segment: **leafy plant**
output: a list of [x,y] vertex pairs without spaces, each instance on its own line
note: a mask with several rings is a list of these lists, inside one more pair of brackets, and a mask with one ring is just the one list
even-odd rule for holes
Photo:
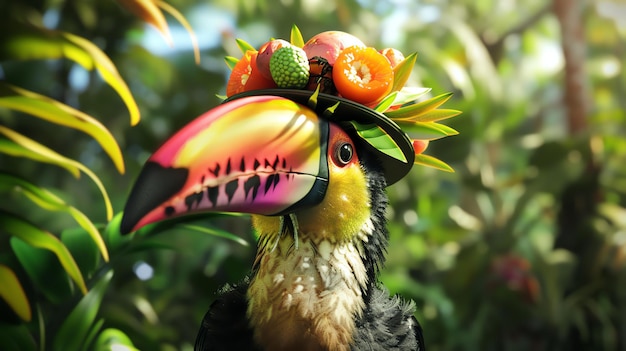
[[[72,218],[78,227],[70,227],[56,234],[30,219],[28,215],[6,209],[0,210],[0,232],[3,242],[10,243],[0,251],[0,302],[3,317],[0,323],[0,342],[5,350],[84,350],[88,349],[111,350],[120,345],[128,349],[134,349],[133,343],[123,331],[115,328],[103,328],[105,320],[99,317],[99,309],[112,278],[111,250],[117,254],[152,249],[158,246],[147,242],[137,245],[129,239],[118,238],[119,231],[114,221],[105,226],[96,223],[87,215],[46,187],[20,174],[3,171],[0,175],[0,192],[16,201],[24,198],[45,211],[56,212]],[[37,60],[43,65],[51,60],[70,60],[88,70],[94,70],[119,96],[127,108],[131,126],[140,122],[140,110],[128,86],[109,57],[92,41],[69,32],[49,29],[36,19],[37,9],[15,5],[7,12],[18,16],[3,18],[0,34],[0,63]],[[61,101],[3,81],[0,85],[0,108],[4,109],[6,120],[15,119],[37,118],[52,124],[52,128],[70,128],[90,136],[109,157],[119,173],[124,173],[125,167],[120,147],[109,129],[94,117]],[[9,125],[0,125],[0,153],[29,162],[38,162],[62,168],[76,178],[84,173],[95,183],[102,197],[107,222],[113,219],[113,207],[108,193],[100,177],[83,162],[63,155],[13,128]],[[195,37],[184,17],[173,7],[161,1],[120,0],[119,3],[158,29],[171,44],[171,37],[162,10],[172,15],[186,27],[195,43]],[[205,229],[213,235],[230,236],[226,231]],[[199,52],[195,44],[195,58],[199,62]]]

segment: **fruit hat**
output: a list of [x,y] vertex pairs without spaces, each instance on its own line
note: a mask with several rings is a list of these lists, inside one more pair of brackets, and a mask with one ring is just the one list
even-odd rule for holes
[[279,96],[311,108],[321,117],[339,124],[364,141],[367,146],[380,160],[388,185],[396,182],[405,176],[415,163],[446,171],[453,172],[452,168],[443,161],[423,153],[430,141],[444,137],[459,134],[455,129],[437,122],[458,115],[461,111],[437,108],[451,97],[452,93],[445,93],[432,98],[417,102],[417,99],[428,93],[431,89],[405,86],[416,60],[416,52],[406,57],[396,49],[389,48],[380,51],[366,46],[357,38],[347,33],[334,31],[320,33],[305,43],[298,28],[293,25],[289,42],[281,39],[268,41],[258,50],[241,39],[237,39],[237,44],[244,54],[242,58],[226,57],[226,62],[232,70],[227,87],[226,102],[248,96],[266,95]]

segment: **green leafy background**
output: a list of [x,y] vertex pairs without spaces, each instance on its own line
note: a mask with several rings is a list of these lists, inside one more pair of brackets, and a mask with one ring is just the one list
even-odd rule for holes
[[143,350],[191,350],[199,322],[221,285],[243,278],[252,264],[255,238],[246,216],[191,217],[191,222],[151,225],[130,236],[119,235],[120,210],[144,160],[162,141],[187,122],[219,103],[229,71],[223,57],[240,57],[238,37],[257,47],[271,37],[289,39],[294,22],[306,39],[324,30],[347,30],[375,48],[393,47],[418,56],[407,85],[432,88],[417,90],[426,105],[448,99],[442,110],[436,110],[412,132],[428,137],[429,127],[461,134],[432,141],[420,162],[446,168],[437,159],[455,168],[454,174],[416,165],[410,175],[388,189],[391,242],[382,280],[393,292],[415,300],[429,350],[626,350],[626,124],[626,24],[621,15],[626,7],[620,0],[402,1],[341,0],[311,1],[214,0],[210,2],[134,0],[102,1],[67,0],[47,2],[28,0],[5,3],[0,7],[0,223],[0,343],[2,350],[113,350],[121,346]]

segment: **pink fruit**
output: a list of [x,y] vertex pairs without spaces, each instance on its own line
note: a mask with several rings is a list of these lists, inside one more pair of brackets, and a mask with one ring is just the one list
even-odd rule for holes
[[277,40],[272,40],[262,45],[259,50],[259,53],[256,59],[256,65],[259,71],[262,76],[268,79],[272,79],[270,71],[269,63],[272,56],[274,52],[283,47],[290,46],[292,45],[289,42],[281,39],[275,39]]
[[380,53],[384,55],[388,60],[393,68],[394,68],[401,62],[405,59],[404,55],[399,50],[392,48],[386,48],[380,51]]
[[332,73],[331,69],[340,53],[346,48],[353,46],[365,47],[365,44],[358,38],[350,34],[339,31],[328,31],[317,34],[306,42],[303,48],[310,62],[310,78],[306,89],[311,90],[315,90],[319,85],[321,92],[332,94],[336,94],[336,90],[332,81]]
[[356,46],[365,47],[365,44],[358,38],[350,34],[339,31],[326,31],[316,35],[306,42],[303,48],[309,59],[317,56],[325,59],[331,66],[334,65],[336,59],[340,52],[344,49],[351,46]]

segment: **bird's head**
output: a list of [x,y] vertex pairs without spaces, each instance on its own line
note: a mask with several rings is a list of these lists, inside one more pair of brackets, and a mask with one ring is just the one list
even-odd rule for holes
[[[151,223],[196,212],[240,212],[253,214],[254,225],[260,233],[277,231],[283,216],[296,213],[301,231],[312,233],[319,233],[334,241],[348,239],[358,231],[371,215],[371,200],[366,162],[377,171],[388,185],[403,177],[412,168],[414,155],[412,142],[394,122],[374,110],[338,97],[301,90],[274,89],[241,94],[195,119],[168,140],[148,159],[137,180],[125,208],[121,228],[124,233],[136,230]],[[375,126],[393,141],[403,158],[392,157],[364,140],[362,126]]]

